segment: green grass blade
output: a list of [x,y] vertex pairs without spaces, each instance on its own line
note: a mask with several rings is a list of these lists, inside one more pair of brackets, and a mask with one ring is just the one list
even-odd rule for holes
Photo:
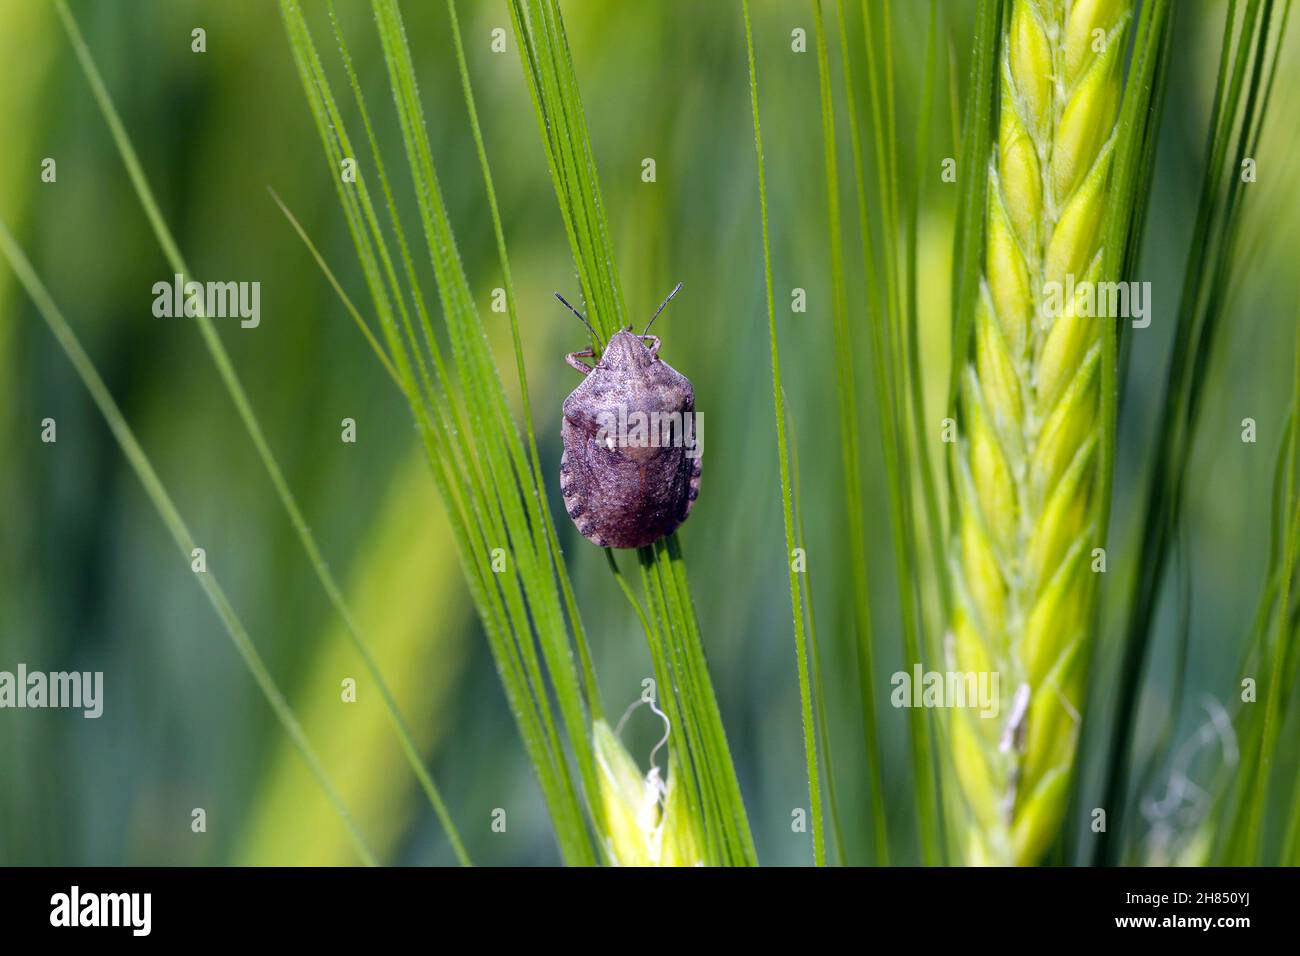
[[[918,282],[918,219],[925,179],[921,171],[929,167],[929,135],[938,63],[938,17],[937,0],[931,0],[923,75],[923,86],[914,164],[915,175],[906,212],[906,245],[905,256],[907,317],[903,325],[909,389],[908,397],[912,415],[912,445],[915,450],[915,468],[919,472],[923,516],[927,532],[928,549],[934,564],[934,579],[938,590],[940,618],[946,621],[951,608],[943,546],[944,530],[940,514],[938,489],[930,455],[928,436],[931,432],[923,394],[924,383],[920,358],[920,336]],[[933,641],[927,650],[935,658],[939,652],[938,641]],[[931,632],[937,636],[938,628]]]
[[[1114,155],[1110,186],[1113,200],[1102,252],[1102,274],[1128,280],[1134,276],[1146,218],[1149,179],[1154,167],[1155,144],[1168,66],[1168,46],[1174,34],[1169,0],[1153,0],[1140,8],[1129,69],[1116,127]],[[1121,395],[1120,346],[1123,322],[1105,322],[1101,331],[1101,397],[1102,435],[1098,465],[1099,496],[1096,505],[1097,546],[1107,548],[1113,490],[1118,409]],[[1071,782],[1071,806],[1076,808],[1081,797],[1078,773]],[[1091,722],[1086,714],[1081,736],[1089,734],[1097,723],[1094,711]],[[1068,855],[1073,856],[1074,829],[1069,829],[1065,835]],[[1094,623],[1100,620],[1100,601],[1096,604]]]
[[[547,526],[541,516],[541,499],[528,458],[506,405],[505,395],[461,264],[441,195],[419,99],[414,68],[396,0],[373,0],[374,9],[402,130],[411,174],[416,183],[422,223],[443,306],[449,321],[458,366],[466,376],[472,418],[483,408],[480,434],[498,439],[488,443],[489,471],[495,476],[515,474],[498,498],[518,561],[524,593],[533,616],[540,619],[537,630],[542,653],[589,802],[597,791],[595,764],[589,736],[590,720],[582,684],[573,660],[555,583],[552,550],[545,542]],[[594,675],[588,673],[588,687],[595,687]]]
[[[1281,590],[1272,642],[1271,663],[1261,689],[1264,707],[1263,725],[1260,735],[1260,751],[1250,792],[1252,797],[1247,808],[1244,839],[1241,848],[1241,861],[1263,865],[1266,861],[1261,841],[1271,777],[1286,694],[1286,663],[1296,633],[1290,621],[1291,587],[1297,560],[1297,530],[1295,522],[1287,521],[1281,573]],[[1300,421],[1300,322],[1298,322],[1293,377],[1293,392],[1290,411],[1291,423],[1286,447],[1285,514],[1292,513],[1293,502],[1300,507],[1300,495],[1297,491],[1297,425]]]
[[402,386],[401,378],[384,347],[378,340],[370,326],[345,291],[337,277],[326,261],[318,248],[308,235],[300,222],[276,192],[268,187],[268,191],[286,219],[304,244],[367,342],[394,384],[401,390]]
[[[344,622],[349,636],[379,689],[407,759],[462,864],[468,865],[469,859],[435,783],[425,767],[398,707],[367,643],[360,631],[267,441],[240,380],[209,318],[201,313],[195,318],[206,346],[310,562],[332,607]],[[86,43],[64,0],[55,5],[78,59],[156,237],[171,268],[179,275],[193,278],[160,211],[129,138]]]
[[448,0],[447,4],[459,71],[477,155],[482,169],[502,274],[522,403],[522,409],[537,505],[535,511],[545,523],[541,533],[550,545],[552,567],[559,581],[579,655],[579,660],[592,720],[601,718],[603,710],[588,640],[577,607],[576,600],[559,547],[559,542],[551,513],[542,500],[542,491],[545,487],[535,433],[521,338],[517,304],[501,218],[468,70],[455,0]]
[[[0,251],[32,300],[84,384],[187,563],[197,545],[175,505],[83,347],[3,221],[0,221]],[[325,772],[316,753],[212,571],[195,574],[199,582],[258,687],[343,822],[360,858],[369,866],[378,863],[333,783]]]
[[1291,792],[1290,804],[1291,808],[1289,820],[1287,824],[1279,862],[1283,865],[1292,866],[1300,866],[1300,766],[1298,766]]
[[[883,314],[878,315],[874,367],[890,399],[881,403],[882,431],[889,482],[895,547],[895,559],[905,661],[919,664],[924,658],[921,612],[923,598],[917,554],[921,546],[913,503],[916,483],[911,452],[914,442],[924,442],[924,437],[910,435],[908,411],[913,391],[907,354],[907,319],[898,247],[900,243],[899,194],[904,191],[899,175],[894,115],[892,33],[889,3],[882,5],[879,24],[872,12],[872,6],[864,1],[860,4],[867,69],[868,110],[872,126],[877,192],[875,200],[880,210],[882,269],[868,273],[870,295],[873,275],[883,276]],[[934,768],[935,753],[930,712],[926,709],[911,709],[908,715],[909,746],[915,780],[914,805],[923,863],[931,866],[940,862],[942,850],[940,799]]]
[[825,854],[819,774],[803,610],[798,575],[794,568],[795,536],[784,400],[781,382],[766,191],[766,183],[759,112],[757,78],[748,0],[743,0],[743,5],[758,175],[760,215],[762,224],[763,255],[780,478],[798,671],[805,756],[809,781],[810,809],[814,847],[814,863],[821,867],[825,862]]
[[[1175,341],[1156,430],[1158,443],[1144,495],[1143,524],[1138,547],[1145,558],[1136,568],[1128,607],[1115,717],[1109,738],[1117,742],[1108,753],[1103,784],[1103,803],[1111,820],[1107,831],[1099,835],[1094,860],[1109,863],[1117,859],[1127,805],[1133,729],[1157,597],[1164,572],[1171,535],[1180,515],[1186,462],[1191,452],[1204,390],[1202,386],[1220,322],[1228,273],[1234,260],[1237,215],[1242,197],[1240,178],[1234,174],[1244,156],[1251,155],[1267,105],[1267,86],[1262,80],[1269,49],[1281,43],[1281,31],[1273,28],[1276,9],[1272,0],[1247,0],[1239,20],[1238,3],[1234,0],[1227,9],[1207,145],[1207,161],[1179,306]],[[1242,774],[1251,772],[1243,762]]]
[[[356,157],[300,9],[293,0],[283,0],[281,9],[302,81],[389,352],[422,437],[438,491],[446,506],[466,579],[482,621],[509,702],[551,815],[561,853],[568,863],[591,864],[598,858],[553,712],[548,687],[554,688],[586,793],[595,793],[594,769],[579,678],[570,655],[550,549],[542,538],[546,526],[527,453],[508,412],[503,391],[459,258],[438,188],[399,12],[393,4],[376,4],[376,17],[426,241],[458,376],[444,357],[424,302],[389,180],[341,33],[335,34],[362,118],[406,282],[405,288],[392,259],[363,174],[351,189],[336,174],[343,157]],[[505,554],[504,567],[494,565],[496,548]],[[410,296],[416,320],[405,302]]]
[[[835,368],[845,520],[848,531],[851,574],[853,581],[853,618],[857,634],[853,649],[860,677],[861,713],[866,750],[869,802],[872,816],[874,840],[887,860],[887,824],[884,811],[882,764],[876,713],[875,670],[863,497],[857,387],[853,346],[849,331],[845,287],[834,103],[821,0],[814,0],[813,7],[822,117],[823,147],[826,175],[830,262],[831,266],[833,339],[831,361]],[[822,739],[827,757],[827,788],[833,795],[833,776],[829,762],[829,741]],[[824,702],[818,689],[819,724],[824,723]],[[844,863],[841,834],[837,833],[840,863]],[[831,797],[832,817],[837,816],[836,801]],[[809,618],[811,626],[812,611],[809,597]],[[795,500],[801,500],[796,486]],[[802,525],[802,508],[798,513]]]
[[[810,650],[817,737],[820,745],[820,757],[825,768],[826,789],[831,818],[831,831],[838,865],[847,865],[847,855],[835,782],[833,759],[826,709],[826,694],[814,610],[812,568],[806,568],[803,574],[803,597],[807,618],[808,645]],[[806,554],[808,550],[804,518],[804,499],[801,487],[797,432],[787,397],[786,404],[790,442],[792,492],[795,505],[795,523],[798,546]],[[883,816],[883,807],[877,813]]]
[[[987,177],[982,172],[987,168],[992,145],[992,128],[997,90],[995,80],[1001,32],[1001,0],[980,0],[975,20],[974,54],[971,66],[968,99],[963,119],[959,165],[959,194],[953,267],[952,292],[955,305],[949,397],[947,415],[955,417],[965,358],[968,353],[981,276],[982,258],[985,243],[983,211],[986,205]],[[949,455],[950,481],[954,480],[952,455]]]
[[[868,213],[869,197],[855,91],[857,85],[849,50],[844,0],[838,0],[836,13],[844,78],[846,110],[855,175],[859,235],[863,254],[863,272],[867,293],[866,321],[871,333],[871,351],[876,403],[890,499],[892,538],[901,612],[906,620],[909,604],[905,573],[906,551],[903,541],[905,530],[902,514],[902,485],[897,456],[898,421],[890,355],[892,351],[890,328],[881,313],[883,300]],[[876,856],[878,865],[888,865],[890,857],[886,816],[883,806],[873,816]],[[871,693],[877,675],[863,655],[858,655],[859,683],[865,696]],[[879,766],[867,769],[869,773],[880,773]]]

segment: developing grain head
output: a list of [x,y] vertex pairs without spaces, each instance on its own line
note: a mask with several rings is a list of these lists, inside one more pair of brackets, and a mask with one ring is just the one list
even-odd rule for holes
[[670,754],[666,785],[656,770],[643,777],[633,759],[615,733],[603,719],[593,724],[593,744],[598,768],[604,841],[611,862],[620,866],[702,866],[701,840],[681,784],[682,774],[674,756]]
[[1072,300],[1054,317],[1043,307],[1047,283],[1098,282],[1111,159],[1111,139],[1119,106],[1125,30],[1132,15],[1132,0],[1014,0],[1003,34],[997,135],[990,166],[983,279],[976,308],[971,356],[963,374],[955,481],[959,512],[951,556],[958,597],[947,648],[953,666],[964,671],[999,670],[1004,698],[996,720],[981,719],[975,710],[958,711],[951,730],[954,762],[971,818],[968,862],[1031,864],[1039,859],[1061,824],[1073,765],[1095,597],[1092,550],[1098,540],[1097,467],[1101,427],[1099,380],[1100,319],[1077,317]]

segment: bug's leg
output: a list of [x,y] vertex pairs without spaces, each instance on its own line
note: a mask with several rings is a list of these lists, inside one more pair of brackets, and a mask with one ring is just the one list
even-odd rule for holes
[[640,337],[644,343],[647,339],[651,343],[649,347],[652,357],[657,358],[660,345],[660,340],[658,336],[652,335],[644,335]]
[[566,362],[571,366],[585,375],[592,371],[592,367],[585,364],[579,361],[580,358],[595,358],[593,348],[589,347],[586,349],[570,353],[566,357]]

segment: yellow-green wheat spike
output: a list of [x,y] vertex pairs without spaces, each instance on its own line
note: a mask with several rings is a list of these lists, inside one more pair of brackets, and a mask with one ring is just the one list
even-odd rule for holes
[[970,355],[960,388],[960,437],[953,472],[959,511],[950,552],[957,597],[947,648],[950,668],[998,674],[999,704],[997,716],[981,717],[978,707],[955,710],[952,738],[954,764],[970,813],[967,861],[976,864],[1033,864],[1040,859],[1063,822],[1076,748],[1096,593],[1093,550],[1099,542],[1098,467],[1102,422],[1100,395],[1101,323],[1084,297],[1100,276],[1101,246],[1106,224],[1111,145],[1121,94],[1125,30],[1133,14],[1130,0],[1014,0],[1003,34],[997,138],[990,161],[984,263]]

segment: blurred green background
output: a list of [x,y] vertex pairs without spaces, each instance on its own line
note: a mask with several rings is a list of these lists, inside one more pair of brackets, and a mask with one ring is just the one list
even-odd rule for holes
[[[71,2],[183,252],[200,278],[261,282],[261,327],[217,323],[274,449],[421,743],[475,863],[544,864],[558,861],[546,814],[471,605],[406,406],[265,190],[272,186],[299,217],[358,304],[367,296],[273,2]],[[272,715],[75,374],[7,267],[0,271],[0,668],[104,671],[106,708],[98,721],[67,711],[0,711],[0,864],[354,863],[343,828]],[[707,427],[703,495],[681,536],[709,661],[762,862],[809,863],[810,836],[790,831],[791,809],[807,805],[775,445],[751,122],[739,4],[672,2],[564,5],[629,308],[647,316],[678,280],[686,289],[657,325],[666,359],[693,380]],[[320,588],[191,321],[152,316],[152,283],[171,278],[52,7],[32,0],[0,0],[0,209],[86,346],[372,843],[387,863],[446,864],[454,858],[403,759],[372,687]],[[1270,475],[1284,425],[1295,321],[1298,209],[1294,42],[1289,44],[1246,213],[1240,262],[1189,480],[1183,565],[1191,591],[1191,662],[1179,740],[1203,724],[1202,693],[1228,702],[1266,558]],[[857,361],[862,399],[870,396],[859,248],[849,228],[850,312],[863,354],[831,355],[824,177],[811,3],[761,2],[754,7],[783,370],[796,427],[839,794],[851,856],[863,860],[868,833],[831,362]],[[460,3],[470,67],[509,244],[547,484],[611,716],[635,698],[650,667],[643,637],[600,552],[578,536],[558,506],[559,404],[577,380],[562,354],[585,344],[584,332],[550,295],[579,291],[504,3]],[[1199,180],[1223,5],[1182,2],[1140,278],[1153,282],[1154,323],[1135,335],[1121,429],[1107,609],[1134,561],[1132,517],[1146,462]],[[512,393],[516,390],[506,316],[487,309],[499,269],[442,3],[403,5],[437,166],[462,255]],[[873,603],[889,823],[897,861],[916,860],[904,712],[888,707],[889,674],[903,667],[874,409],[863,419]],[[920,303],[935,453],[947,371],[948,281],[955,186],[939,182],[939,158],[954,155],[945,74],[932,130],[934,169],[921,170]],[[400,149],[369,5],[338,3],[382,142]],[[1177,615],[1166,601],[1144,692],[1141,743],[1150,743],[1167,713]],[[895,3],[899,77],[919,77],[927,4]],[[974,3],[948,0],[940,5],[961,92]],[[905,157],[920,111],[920,83],[898,83],[898,117]],[[625,736],[643,766],[660,728],[642,712]],[[1103,707],[1114,656],[1102,651],[1096,701]],[[323,13],[309,4],[318,44],[334,52]],[[1259,443],[1240,442],[1242,418],[1257,419]],[[1085,752],[1085,788],[1096,778],[1096,741]],[[342,418],[357,419],[358,443],[340,442]],[[340,680],[358,680],[358,702],[340,702]],[[58,443],[40,443],[43,418],[57,419]],[[57,160],[57,183],[40,182],[43,158]],[[807,313],[789,310],[793,288],[807,290]],[[509,35],[504,56],[489,50],[495,27]],[[207,30],[207,53],[191,52],[193,28]],[[809,53],[791,50],[793,29],[807,30]],[[191,832],[191,810],[206,810],[207,833]],[[656,159],[657,182],[641,181],[643,158]],[[494,808],[508,811],[507,832],[490,829]],[[412,196],[398,183],[413,226]]]

